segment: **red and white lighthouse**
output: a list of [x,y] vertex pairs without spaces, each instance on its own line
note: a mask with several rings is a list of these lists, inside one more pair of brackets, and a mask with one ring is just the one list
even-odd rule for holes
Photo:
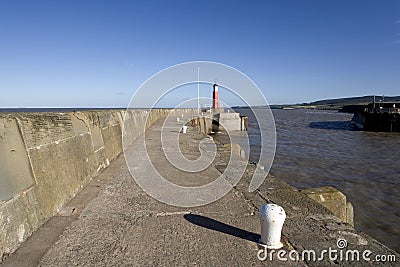
[[212,108],[219,108],[219,102],[218,89],[218,85],[215,83],[214,82],[213,89],[213,99]]

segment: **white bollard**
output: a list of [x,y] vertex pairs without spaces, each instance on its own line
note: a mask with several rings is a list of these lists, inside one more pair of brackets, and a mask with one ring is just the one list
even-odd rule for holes
[[180,120],[179,116],[177,119],[177,122],[181,121]]
[[270,249],[278,249],[284,246],[281,241],[281,235],[282,229],[286,216],[284,209],[278,205],[274,204],[265,204],[259,209],[259,213],[261,226],[261,236],[260,243]]
[[187,133],[187,126],[183,126],[182,129],[182,133]]
[[184,116],[182,113],[181,115],[182,119]]

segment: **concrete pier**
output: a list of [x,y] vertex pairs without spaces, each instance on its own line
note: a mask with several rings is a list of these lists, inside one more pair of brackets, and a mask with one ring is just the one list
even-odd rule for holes
[[90,181],[109,165],[122,151],[122,144],[123,122],[125,117],[125,142],[131,143],[143,134],[144,130],[157,120],[165,117],[171,113],[178,115],[191,113],[194,109],[181,109],[177,110],[159,109],[143,110],[111,110],[64,112],[18,113],[0,113],[0,256],[0,260],[12,252],[45,222],[58,212],[62,207],[66,203]]
[[[263,185],[251,194],[248,190],[252,174],[257,166],[248,163],[242,179],[226,196],[208,205],[192,208],[180,208],[161,203],[148,195],[134,182],[127,168],[124,157],[120,155],[97,176],[88,182],[70,202],[60,207],[59,211],[44,224],[12,254],[7,256],[1,266],[196,266],[327,266],[331,265],[346,266],[367,266],[375,262],[330,260],[327,256],[320,260],[281,261],[276,255],[261,262],[257,256],[261,248],[258,244],[260,236],[260,226],[257,209],[265,203],[276,203],[285,209],[287,216],[282,232],[285,252],[294,251],[300,254],[311,249],[318,253],[327,248],[337,249],[337,240],[345,238],[348,250],[372,251],[371,259],[375,255],[395,255],[398,261],[400,255],[367,235],[356,230],[349,224],[342,221],[329,210],[295,188],[272,176],[268,176]],[[198,173],[183,172],[168,163],[160,145],[160,130],[163,124],[162,118],[148,128],[145,134],[133,140],[128,153],[136,153],[136,157],[147,157],[139,150],[135,150],[136,144],[145,140],[148,148],[148,155],[156,168],[170,181],[185,186],[203,185],[211,182],[223,172],[231,155],[230,147],[220,141],[218,136],[213,137],[217,143],[217,156],[209,167]],[[190,126],[186,134],[179,134],[179,143],[181,151],[187,158],[194,159],[200,157],[199,142],[208,136]],[[387,262],[385,266],[397,266],[399,262]],[[149,173],[144,170],[140,173],[146,178]],[[236,160],[245,161],[238,156]],[[169,134],[178,134],[171,130]]]

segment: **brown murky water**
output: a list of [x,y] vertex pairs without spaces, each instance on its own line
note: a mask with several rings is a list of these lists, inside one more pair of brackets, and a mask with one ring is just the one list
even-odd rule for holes
[[[350,123],[352,115],[328,111],[304,110],[273,110],[277,131],[277,144],[276,155],[270,173],[284,180],[299,189],[329,185],[334,186],[343,192],[353,204],[355,215],[355,227],[368,234],[395,250],[400,251],[400,133],[375,133],[359,131]],[[260,146],[259,130],[256,123],[249,110],[238,110],[241,114],[249,116],[249,132],[251,148],[250,158],[255,160]]]

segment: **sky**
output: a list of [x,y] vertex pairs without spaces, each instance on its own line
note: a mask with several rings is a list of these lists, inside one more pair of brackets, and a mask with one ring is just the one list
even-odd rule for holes
[[[400,95],[400,0],[326,0],[206,1],[169,0],[159,1],[103,1],[99,0],[39,1],[0,0],[0,107],[126,107],[137,89],[152,75],[166,68],[180,63],[194,61],[210,61],[226,64],[246,74],[260,89],[270,104],[300,103],[323,99],[367,95]],[[201,96],[208,98],[211,94],[211,86],[202,85]],[[193,95],[192,88],[178,94],[183,98]],[[165,106],[175,105],[173,96],[163,102]]]

